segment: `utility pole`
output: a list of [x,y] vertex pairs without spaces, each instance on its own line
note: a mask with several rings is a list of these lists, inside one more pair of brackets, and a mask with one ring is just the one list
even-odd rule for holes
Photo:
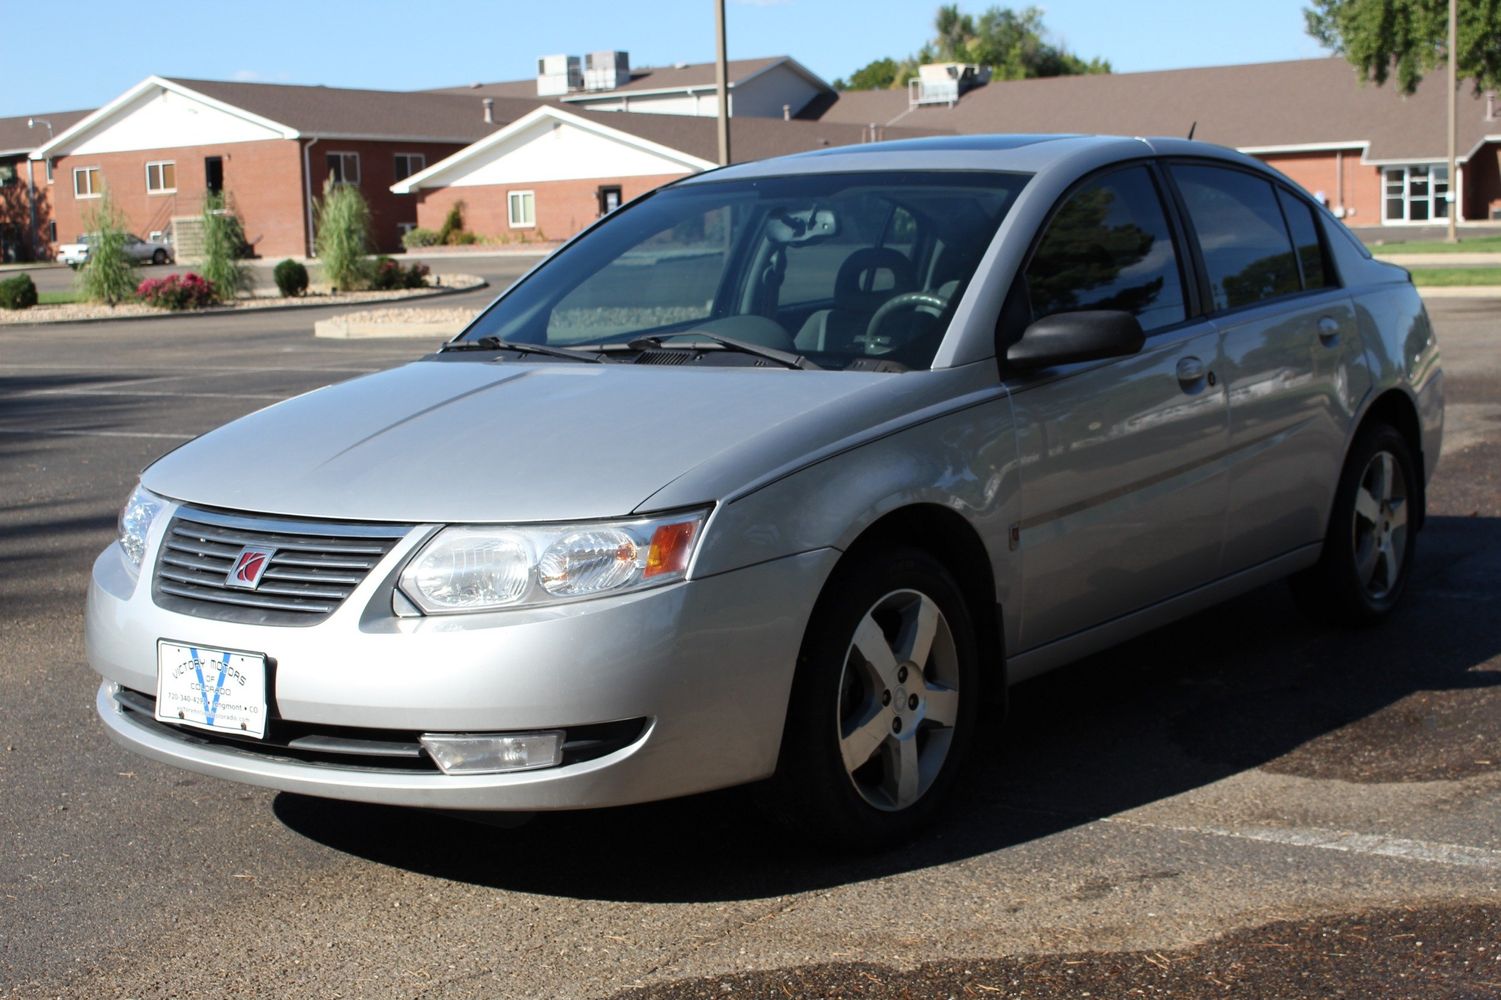
[[1448,89],[1447,102],[1448,134],[1447,157],[1448,180],[1447,191],[1447,242],[1458,243],[1457,222],[1458,206],[1456,200],[1458,185],[1456,148],[1457,144],[1457,61],[1458,57],[1457,34],[1457,10],[1458,0],[1448,0]]
[[[27,165],[30,251],[36,257],[41,245],[38,226],[37,199],[33,162],[28,154]],[[28,131],[40,124],[47,128],[50,143],[53,137],[53,127],[49,120],[32,117],[27,120]]]
[[731,157],[729,123],[727,56],[725,16],[725,0],[715,0],[717,49],[716,66],[716,82],[718,101],[717,122],[719,161],[721,165],[728,165]]

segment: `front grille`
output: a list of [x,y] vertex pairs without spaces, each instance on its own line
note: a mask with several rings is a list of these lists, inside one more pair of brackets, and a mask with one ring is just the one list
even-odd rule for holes
[[[188,743],[215,746],[262,758],[309,763],[351,770],[396,770],[438,773],[439,769],[418,740],[421,732],[318,725],[273,717],[268,720],[264,739],[161,722],[155,718],[155,697],[121,686],[114,695],[116,703],[137,725]],[[567,727],[564,737],[562,767],[604,757],[639,740],[649,720],[638,718],[609,723]]]
[[[200,617],[257,624],[312,625],[333,612],[410,529],[407,525],[364,525],[245,516],[182,508],[169,523],[155,566],[153,597],[158,606]],[[227,577],[240,551],[247,545],[276,549],[255,590],[228,587]]]

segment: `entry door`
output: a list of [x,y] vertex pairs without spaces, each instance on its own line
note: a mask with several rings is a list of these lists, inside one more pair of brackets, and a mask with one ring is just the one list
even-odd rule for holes
[[1180,248],[1163,210],[1158,176],[1145,165],[1113,170],[1065,195],[1024,274],[1031,317],[1083,309],[1123,309],[1135,313],[1149,337],[1142,351],[1130,357],[1071,366],[1022,378],[1007,377],[1019,434],[1022,515],[1017,534],[1023,589],[1019,653],[1143,608],[1213,580],[1217,570],[1226,500],[1227,403],[1217,374],[1220,334],[1208,320],[1189,321]]
[[205,158],[205,186],[208,193],[213,194],[221,193],[224,185],[223,160],[221,156],[210,156]]

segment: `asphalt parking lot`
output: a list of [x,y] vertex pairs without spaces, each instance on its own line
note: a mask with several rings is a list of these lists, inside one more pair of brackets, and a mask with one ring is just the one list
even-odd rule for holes
[[[1501,301],[1437,299],[1430,306],[1444,351],[1450,420],[1412,589],[1403,610],[1380,628],[1346,633],[1307,625],[1274,585],[1016,689],[1007,726],[988,729],[955,810],[922,842],[875,858],[830,858],[765,826],[739,791],[628,809],[550,816],[511,831],[418,813],[321,801],[202,778],[139,759],[110,744],[92,715],[96,679],[84,663],[80,618],[89,563],[112,540],[117,510],[142,465],[185,439],[280,398],[405,361],[427,344],[314,341],[316,310],[0,331],[0,997],[686,997],[1501,996]],[[485,264],[498,286],[527,264]]]

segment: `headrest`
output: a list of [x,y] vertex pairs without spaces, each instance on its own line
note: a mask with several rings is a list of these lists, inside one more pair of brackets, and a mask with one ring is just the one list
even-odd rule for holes
[[[834,308],[860,312],[872,312],[893,295],[912,290],[917,286],[913,266],[906,256],[889,247],[871,247],[857,250],[848,256],[841,265],[836,278],[834,292]],[[889,272],[889,280],[883,276],[882,272]]]

